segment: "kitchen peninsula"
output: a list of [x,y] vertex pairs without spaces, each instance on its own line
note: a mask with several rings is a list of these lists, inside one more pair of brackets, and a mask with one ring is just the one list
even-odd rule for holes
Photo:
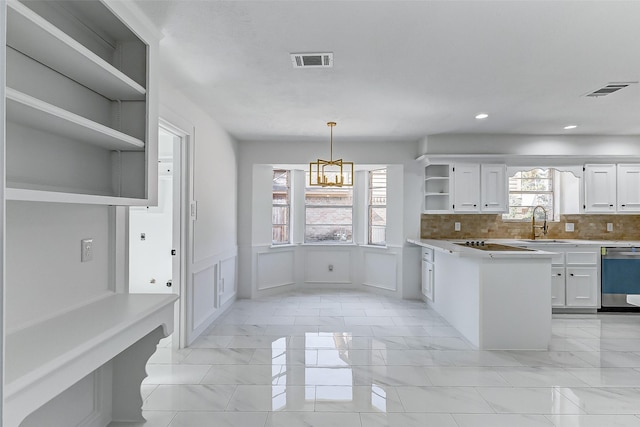
[[503,350],[546,350],[551,336],[551,267],[552,253],[543,251],[498,245],[467,245],[463,242],[423,239],[408,239],[409,243],[421,246],[426,256],[431,256],[434,267],[431,271],[434,286],[433,295],[428,304],[455,328],[472,344],[480,349]]

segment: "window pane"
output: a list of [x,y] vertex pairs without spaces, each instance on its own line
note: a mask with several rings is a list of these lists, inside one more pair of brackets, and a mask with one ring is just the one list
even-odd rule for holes
[[306,212],[306,225],[329,225],[333,224],[344,225],[352,225],[352,211],[351,207],[307,207]]
[[371,226],[380,226],[384,227],[386,224],[386,207],[370,207],[369,214],[369,222]]
[[371,226],[370,229],[369,243],[373,245],[384,245],[386,242],[386,226]]
[[319,188],[307,188],[305,196],[305,201],[307,205],[334,205],[351,206],[353,202],[353,192],[351,188],[347,189]]
[[275,225],[287,225],[289,221],[289,206],[272,206],[272,223],[275,227]]
[[273,169],[272,196],[272,244],[283,244],[290,243],[289,227],[290,217],[290,171],[287,170]]
[[320,225],[307,225],[305,233],[305,242],[329,242],[333,241],[338,242],[352,242],[352,226]]
[[505,219],[530,220],[534,207],[539,205],[544,207],[547,211],[549,220],[554,217],[553,207],[554,197],[553,169],[534,169],[527,171],[520,171],[513,176],[509,178],[509,213],[502,216]]
[[272,228],[272,244],[284,244],[289,243],[289,225],[274,225]]
[[370,200],[370,204],[373,205],[386,205],[386,188],[371,188],[369,194]]
[[387,180],[387,169],[380,169],[374,170],[368,172],[369,176],[368,205],[368,244],[377,245],[384,245],[386,242],[386,228]]
[[305,224],[305,242],[339,242],[348,243],[353,241],[352,235],[353,213],[353,187],[313,187],[307,186],[305,193]]

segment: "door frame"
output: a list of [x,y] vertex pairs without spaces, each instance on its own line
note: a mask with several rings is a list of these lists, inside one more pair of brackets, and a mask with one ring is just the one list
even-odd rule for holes
[[173,286],[177,286],[178,293],[180,297],[175,312],[175,321],[178,339],[172,339],[173,348],[186,348],[187,326],[188,322],[187,309],[187,262],[189,251],[189,243],[192,239],[192,230],[190,218],[190,205],[192,184],[190,155],[191,149],[191,134],[168,120],[160,116],[158,127],[179,137],[180,141],[177,152],[174,146],[173,178],[174,189],[179,188],[179,195],[174,190],[173,205],[173,216],[172,239],[173,248],[177,251],[172,264],[172,274]]

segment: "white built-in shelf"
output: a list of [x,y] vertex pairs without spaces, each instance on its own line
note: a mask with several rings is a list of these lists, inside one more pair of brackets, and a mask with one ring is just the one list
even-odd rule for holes
[[8,2],[7,13],[7,45],[19,51],[35,60],[89,88],[111,100],[145,100],[147,90],[142,86],[107,62],[93,52],[24,5],[15,0]]
[[18,188],[16,183],[8,182],[5,191],[6,200],[61,203],[105,205],[147,206],[150,202],[146,199],[142,199],[103,195],[77,193],[60,191],[40,190]]
[[[58,381],[72,384],[100,367],[158,327],[163,326],[171,332],[174,312],[173,305],[179,296],[172,294],[110,294],[102,299],[20,330],[8,333],[5,346],[5,386],[4,391],[6,415],[20,419],[59,393],[62,385]],[[35,405],[25,409],[25,405]]]
[[7,121],[19,123],[34,128],[112,150],[135,151],[143,151],[145,143],[139,139],[93,121],[10,88],[6,88],[6,109]]

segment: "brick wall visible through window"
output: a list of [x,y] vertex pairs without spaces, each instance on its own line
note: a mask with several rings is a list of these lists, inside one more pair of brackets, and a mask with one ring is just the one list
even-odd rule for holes
[[[349,243],[353,242],[353,187],[314,187],[306,186],[305,191],[305,243],[322,242]],[[310,181],[307,176],[306,182]]]

